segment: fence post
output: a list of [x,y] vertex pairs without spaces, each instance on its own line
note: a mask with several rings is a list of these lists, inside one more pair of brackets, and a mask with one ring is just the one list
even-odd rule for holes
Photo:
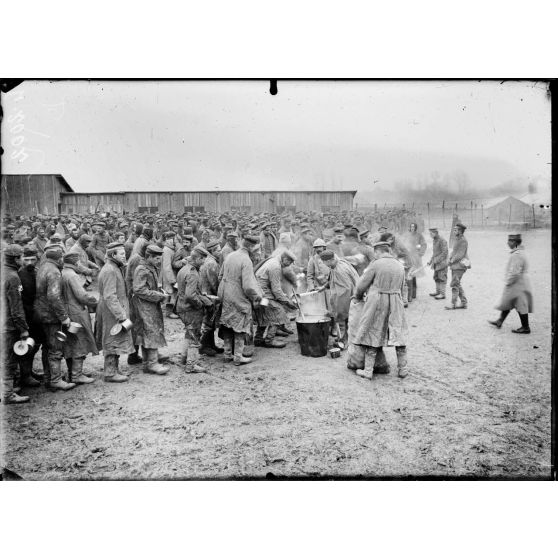
[[511,227],[511,220],[512,206],[510,202],[509,206],[509,210],[508,227],[508,231]]
[[534,204],[532,204],[533,223],[533,227],[534,229],[536,228],[536,224],[535,213]]
[[471,208],[471,224],[472,226],[474,222],[473,213],[473,203],[472,199],[470,204]]
[[443,225],[444,230],[445,228],[445,200],[443,200],[442,205],[442,211]]
[[429,228],[431,227],[430,216],[430,205],[428,201],[427,204],[427,210],[428,220],[428,224]]

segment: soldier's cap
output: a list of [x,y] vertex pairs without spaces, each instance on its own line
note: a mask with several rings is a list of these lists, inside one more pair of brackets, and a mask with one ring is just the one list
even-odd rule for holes
[[150,254],[153,255],[160,255],[163,253],[163,249],[158,246],[159,245],[153,244],[149,244],[146,248],[146,255]]
[[464,224],[460,223],[456,223],[455,226],[456,227],[460,228],[462,231],[466,230],[467,227]]
[[119,225],[120,228],[124,228],[128,227],[129,224],[125,221],[122,221]]
[[18,244],[9,244],[3,251],[4,255],[16,258],[23,255],[23,248]]
[[36,247],[31,244],[29,244],[23,247],[23,256],[26,257],[38,256],[38,251]]
[[378,227],[378,231],[383,230],[381,229],[386,229],[387,231],[387,226],[383,225],[381,225]]
[[521,241],[522,239],[521,234],[517,233],[512,233],[514,234],[508,234],[508,240],[516,240]]
[[324,240],[320,238],[318,238],[313,242],[313,246],[314,248],[319,247],[325,247],[327,246]]
[[430,228],[427,230],[434,232],[438,232],[438,228],[434,227]]
[[361,240],[367,236],[369,235],[369,230],[367,229],[359,233],[359,235],[358,235]]
[[211,241],[206,245],[208,251],[218,246],[220,246],[220,241],[217,239],[215,239]]
[[165,231],[163,234],[163,239],[166,240],[167,238],[171,238],[176,236],[176,232],[172,231]]
[[46,253],[51,252],[51,253],[58,252],[62,253],[62,249],[61,245],[57,244],[50,244],[52,245],[45,246],[44,252]]
[[228,232],[227,237],[228,238],[238,238],[238,233],[234,231],[230,231],[232,232]]
[[51,235],[49,240],[52,242],[54,241],[61,242],[61,237],[59,233],[55,233]]
[[379,241],[373,244],[374,249],[375,248],[381,246],[386,246],[390,247],[390,243],[386,241]]
[[192,254],[196,253],[201,256],[206,257],[210,254],[209,253],[204,247],[200,245],[196,245],[192,250]]
[[79,254],[78,254],[74,252],[70,252],[63,255],[63,261],[64,263],[75,264],[79,259]]
[[92,241],[92,237],[91,236],[87,234],[82,234],[84,235],[81,235],[80,239],[79,239],[81,243],[88,242],[86,241],[90,242]]
[[102,221],[96,221],[92,224],[95,226],[99,226],[106,227],[106,224]]
[[6,227],[6,229],[11,230],[15,230],[15,226],[12,224],[8,224]]
[[106,246],[107,252],[110,251],[115,250],[120,248],[124,248],[124,244],[119,242],[113,242],[109,244]]
[[259,238],[258,236],[251,235],[247,235],[243,237],[244,241],[249,243],[250,244],[255,245],[259,244],[260,239]]
[[351,236],[357,236],[359,235],[359,231],[357,227],[351,226],[346,230],[346,234],[347,234]]
[[320,258],[325,261],[331,260],[334,259],[335,255],[335,253],[331,250],[325,249],[327,250],[323,251],[320,255]]
[[280,257],[282,258],[284,257],[292,261],[293,263],[296,259],[296,255],[292,252],[289,250],[286,249],[280,252]]
[[309,227],[304,227],[303,229],[302,227],[301,234],[312,232],[312,229],[308,228]]
[[183,235],[184,237],[188,237],[188,234],[191,239],[193,236],[193,228],[189,226],[187,226],[183,228]]
[[345,232],[344,231],[343,227],[336,226],[333,230],[333,232],[337,234],[341,233]]

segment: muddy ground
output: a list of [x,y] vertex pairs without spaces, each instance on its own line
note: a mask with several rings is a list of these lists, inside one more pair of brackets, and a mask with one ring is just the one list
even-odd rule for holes
[[551,236],[549,230],[525,233],[524,238],[534,292],[535,312],[531,317],[532,335],[515,335],[510,330],[520,325],[515,312],[499,331],[486,322],[498,314],[493,308],[499,298],[507,255],[506,232],[468,232],[473,269],[465,274],[463,284],[469,299],[469,310],[451,312],[427,295],[432,289],[431,272],[419,280],[419,298],[408,307],[410,375],[403,380],[397,377],[394,348],[385,350],[393,373],[366,381],[346,369],[345,359],[301,357],[296,335],[290,337],[287,349],[259,349],[254,363],[241,367],[225,364],[220,356],[209,360],[210,374],[186,375],[177,361],[182,324],[175,320],[167,320],[171,372],[165,378],[146,375],[136,365],[127,384],[106,384],[100,379],[102,356],[88,358],[85,365],[99,377],[94,384],[63,393],[50,393],[41,388],[27,391],[31,404],[4,407],[4,465],[25,479],[152,479],[265,477],[269,475],[298,477],[349,476],[405,476],[546,477],[550,476],[551,434]]

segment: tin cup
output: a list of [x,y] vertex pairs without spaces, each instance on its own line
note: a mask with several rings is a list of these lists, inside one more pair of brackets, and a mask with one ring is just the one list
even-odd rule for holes
[[331,348],[329,351],[330,357],[333,358],[339,358],[341,355],[341,349],[337,347],[335,348]]
[[55,336],[55,337],[58,341],[63,343],[64,342],[67,340],[67,335],[62,331],[56,331]]
[[131,320],[130,319],[126,319],[125,321],[121,323],[123,329],[127,331],[129,331],[132,327],[133,324]]
[[260,302],[260,305],[265,307],[269,305],[269,299],[264,297],[263,297]]
[[29,350],[29,346],[25,340],[19,340],[14,344],[13,349],[15,353],[19,356],[22,356],[26,354]]
[[70,324],[68,327],[68,332],[74,334],[78,333],[79,330],[82,329],[83,326],[80,324],[76,322],[70,322]]
[[29,337],[25,340],[30,349],[32,349],[35,347],[36,343],[34,339],[30,337]]

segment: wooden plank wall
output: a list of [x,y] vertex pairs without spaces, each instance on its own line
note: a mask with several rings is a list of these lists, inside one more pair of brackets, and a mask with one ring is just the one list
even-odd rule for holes
[[59,210],[60,194],[67,190],[57,176],[53,175],[2,175],[1,180],[1,193],[3,210],[11,216],[22,215],[48,214],[52,215],[57,214]]
[[131,192],[109,194],[65,194],[61,196],[63,213],[86,213],[97,209],[101,211],[116,211],[137,212],[139,207],[157,207],[160,213],[174,212],[179,214],[183,213],[185,207],[204,207],[205,211],[222,213],[234,207],[249,207],[252,213],[273,212],[282,207],[295,207],[297,211],[322,211],[322,207],[349,211],[353,206],[353,195],[349,192],[308,192],[300,191],[298,192]]

